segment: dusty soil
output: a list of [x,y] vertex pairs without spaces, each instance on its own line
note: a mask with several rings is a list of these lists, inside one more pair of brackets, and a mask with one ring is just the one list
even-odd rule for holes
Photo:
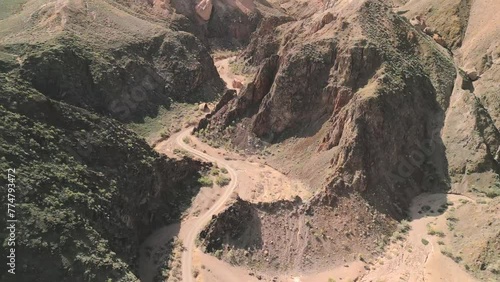
[[[438,210],[447,204],[457,208],[472,200],[464,196],[447,194],[423,194],[414,199],[410,212],[411,220],[410,224],[411,228],[407,238],[403,242],[390,245],[384,255],[370,263],[372,270],[363,277],[362,281],[370,281],[383,277],[389,281],[395,281],[401,279],[408,281],[476,281],[471,275],[467,273],[463,266],[457,263],[451,258],[442,253],[447,247],[449,240],[453,235],[447,226],[450,210],[440,214]],[[455,257],[461,254],[450,254]]]
[[[394,281],[401,278],[407,281],[476,281],[465,269],[465,265],[455,262],[461,254],[450,253],[448,246],[454,235],[447,226],[451,213],[459,222],[465,214],[459,212],[463,207],[477,204],[466,196],[441,194],[423,194],[415,199],[410,210],[411,219],[410,223],[411,229],[405,239],[388,245],[383,255],[367,261],[358,260],[334,267],[330,270],[311,275],[284,274],[280,276],[269,275],[234,266],[202,252],[198,248],[193,249],[192,266],[199,274],[196,281],[258,281],[257,277],[270,281],[325,281],[331,278],[337,281],[361,279],[360,281],[375,281],[383,277],[389,281]],[[289,198],[299,194],[306,199],[308,194],[305,186],[263,164],[263,160],[254,157],[250,158],[219,148],[212,148],[203,143],[194,136],[189,136],[188,145],[218,160],[228,162],[225,164],[234,168],[238,176],[235,190],[241,197],[251,201],[272,201]],[[226,188],[214,186],[209,188],[205,187],[193,201],[193,204],[180,226],[179,238],[186,240],[200,214],[206,214],[220,199]],[[159,144],[156,149],[160,152],[175,156],[173,151],[178,144],[179,136],[186,142],[186,130]],[[179,225],[173,225],[152,235],[145,244],[150,244],[155,241],[160,245],[179,228]],[[430,229],[445,235],[429,235]],[[266,188],[261,194],[256,189],[261,185]],[[221,211],[231,200],[221,206],[216,210]],[[444,211],[437,212],[445,206],[448,208]],[[235,197],[234,193],[229,199]]]
[[[165,227],[152,234],[143,244],[141,253],[141,281],[152,281],[156,265],[160,264],[157,253],[162,250],[167,242],[175,236],[182,240],[187,250],[194,252],[191,259],[193,263],[192,268],[200,272],[199,281],[248,281],[246,280],[235,280],[230,277],[246,277],[250,282],[257,279],[247,274],[249,272],[238,267],[233,267],[208,255],[201,253],[194,245],[194,239],[204,226],[207,219],[224,208],[230,200],[235,198],[237,193],[241,198],[254,202],[271,202],[282,199],[292,199],[296,196],[306,199],[310,197],[310,193],[300,181],[293,180],[264,164],[262,160],[255,157],[250,158],[220,149],[213,148],[203,143],[194,136],[188,133],[192,130],[189,128],[173,135],[169,139],[159,143],[155,148],[158,152],[163,153],[171,157],[179,158],[178,149],[189,151],[188,145],[191,149],[188,153],[195,158],[216,163],[220,167],[226,167],[230,171],[234,169],[235,176],[231,177],[235,187],[233,193],[231,184],[225,187],[218,186],[201,188],[200,192],[193,200],[192,205],[184,216],[184,220],[180,223]],[[183,271],[183,281],[187,281],[192,275],[185,276]],[[220,280],[223,275],[227,280]],[[193,242],[192,247],[188,242]]]
[[[190,258],[183,257],[182,261],[191,261],[190,265],[180,270],[180,257],[176,264],[178,268],[171,272],[183,273],[183,278],[172,278],[168,281],[215,281],[219,282],[250,281],[317,282],[332,279],[336,281],[379,281],[382,277],[386,281],[397,281],[401,279],[408,281],[477,281],[465,270],[466,264],[458,259],[464,250],[458,250],[456,242],[456,233],[451,231],[447,224],[452,213],[460,223],[466,222],[467,215],[473,213],[479,218],[478,207],[475,202],[464,196],[440,194],[424,194],[414,199],[410,212],[410,230],[403,239],[392,243],[385,248],[383,255],[349,261],[339,264],[318,273],[306,274],[293,270],[279,274],[262,273],[254,270],[232,265],[213,256],[204,253],[194,245],[190,245],[199,230],[203,225],[199,218],[222,211],[235,199],[237,193],[242,199],[252,202],[273,202],[279,200],[292,200],[296,195],[307,201],[312,195],[311,187],[278,171],[267,165],[267,160],[273,165],[279,164],[279,157],[252,155],[211,147],[184,130],[159,143],[154,148],[159,152],[178,159],[185,155],[207,161],[198,152],[220,162],[235,170],[237,181],[232,194],[227,197],[226,188],[217,186],[202,188],[181,223],[164,228],[152,235],[143,245],[160,252],[163,245],[175,235],[182,239],[190,254]],[[230,72],[229,57],[215,62],[222,77],[229,87],[235,75]],[[289,144],[283,144],[276,152],[300,148],[305,151],[311,142],[305,139]],[[144,282],[148,280],[155,267],[146,265],[140,268]],[[443,232],[444,238],[428,234],[430,229]],[[151,265],[151,259],[143,254],[141,262]],[[471,228],[469,224],[460,227],[457,223],[457,229],[466,230]],[[447,210],[438,212],[447,202],[449,206]],[[426,212],[422,211],[422,206],[428,206]],[[194,272],[197,278],[192,280]],[[185,144],[181,149],[180,142]],[[163,263],[157,260],[152,263]],[[312,179],[308,184],[315,183]]]
[[[279,200],[292,200],[297,196],[304,200],[309,199],[312,195],[309,187],[300,181],[287,176],[275,169],[267,165],[264,158],[255,155],[249,156],[226,150],[222,148],[214,148],[209,146],[193,135],[189,135],[189,145],[196,149],[205,153],[223,160],[236,170],[240,184],[234,191],[244,200],[256,203],[259,202],[271,202]],[[179,158],[186,153],[177,151],[178,146],[175,141],[179,134],[178,133],[171,136],[169,139],[159,143],[155,148],[159,152],[173,158]],[[200,203],[193,206],[193,210],[207,208],[203,200],[196,198],[194,202],[200,201]],[[207,194],[206,199],[211,198],[210,192],[205,187],[201,190],[200,194]],[[196,159],[201,159],[196,156],[190,155]],[[221,191],[215,191],[216,194]],[[217,190],[217,186],[213,189]]]
[[[306,201],[311,195],[306,186],[296,180],[291,179],[270,167],[264,164],[263,160],[255,156],[248,158],[244,155],[226,151],[222,149],[209,147],[194,136],[186,134],[191,130],[187,129],[158,144],[155,149],[172,157],[180,157],[174,151],[179,148],[179,142],[189,140],[187,144],[197,151],[209,155],[218,161],[233,167],[237,174],[237,181],[235,191],[241,198],[253,202],[271,202],[283,199],[292,200],[295,196],[299,196]],[[193,248],[192,268],[199,272],[198,281],[258,281],[257,277],[270,280],[275,278],[279,281],[315,281],[321,277],[326,277],[330,272],[321,273],[310,277],[287,274],[280,277],[233,266],[208,254],[203,254],[198,248]],[[174,225],[167,227],[152,235],[145,244],[154,249],[160,248],[167,238],[171,238],[173,231],[178,231],[177,235],[187,247],[189,241],[194,239],[192,230],[196,228],[196,222],[199,221],[200,215],[214,214],[214,205],[218,205],[215,211],[221,211],[231,200],[224,204],[219,206],[227,188],[216,187],[205,187],[201,189],[180,225]],[[335,268],[335,277],[354,278],[360,276],[364,263],[354,262],[348,267]],[[185,281],[190,278],[183,275]],[[146,273],[143,277],[151,277]],[[225,197],[234,199],[234,194],[230,197]],[[148,271],[146,266],[143,271]]]
[[236,56],[232,56],[227,58],[216,61],[215,64],[220,76],[226,84],[227,88],[231,89],[235,89],[238,93],[239,92],[240,88],[234,88],[233,86],[233,82],[235,79],[238,80],[244,84],[246,83],[246,77],[242,75],[233,73],[230,63],[235,60]]

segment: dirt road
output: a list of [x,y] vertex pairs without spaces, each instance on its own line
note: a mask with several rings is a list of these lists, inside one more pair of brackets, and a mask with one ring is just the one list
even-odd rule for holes
[[[298,273],[274,274],[279,282],[312,281],[326,281],[330,279],[341,280],[376,281],[383,277],[389,279],[386,281],[398,280],[402,277],[408,281],[478,281],[467,273],[463,267],[441,252],[447,250],[453,235],[447,228],[447,218],[452,211],[434,212],[447,203],[452,203],[457,212],[466,200],[471,206],[474,202],[464,196],[441,194],[423,194],[413,200],[410,211],[411,217],[411,229],[405,240],[398,241],[386,247],[386,253],[367,264],[358,260],[338,266],[320,273],[304,275]],[[227,169],[232,181],[226,188],[214,187],[203,189],[193,203],[192,210],[182,223],[177,225],[175,231],[180,231],[178,236],[183,242],[185,249],[182,253],[179,269],[182,273],[182,281],[226,281],[230,282],[235,281],[253,282],[258,280],[249,274],[249,270],[243,267],[236,267],[202,252],[197,247],[194,240],[214,215],[221,211],[234,192],[252,199],[252,193],[247,192],[255,181],[264,179],[271,181],[262,185],[268,190],[277,187],[281,192],[288,183],[273,174],[262,174],[269,168],[252,163],[248,157],[240,158],[223,150],[209,147],[190,134],[191,129],[186,129],[161,145],[156,149],[164,153],[172,152],[176,148],[182,149],[197,157]],[[444,232],[445,238],[428,234],[430,228]],[[269,202],[276,196],[285,199],[290,195],[278,194],[269,195]],[[428,211],[423,211],[423,206],[427,206]],[[197,278],[192,274],[199,271]],[[162,243],[169,240],[160,238]],[[239,181],[246,185],[238,185]],[[287,190],[298,192],[291,188]]]
[[192,129],[190,128],[178,135],[176,142],[181,148],[206,161],[215,163],[220,167],[226,168],[231,178],[231,181],[225,189],[225,191],[209,210],[199,217],[195,221],[184,240],[185,249],[182,255],[182,277],[184,282],[188,282],[195,281],[193,274],[193,253],[196,248],[195,241],[196,237],[210,220],[214,214],[215,214],[222,208],[237,186],[238,182],[236,171],[222,158],[211,156],[191,147],[182,140],[189,135]]

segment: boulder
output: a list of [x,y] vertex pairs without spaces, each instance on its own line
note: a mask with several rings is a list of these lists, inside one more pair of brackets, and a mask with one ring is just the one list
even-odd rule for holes
[[243,87],[243,83],[239,80],[237,79],[233,79],[232,84],[232,88],[237,89],[241,89]]
[[314,33],[321,29],[326,25],[330,23],[336,19],[336,18],[332,13],[328,12],[326,14],[322,16],[321,20],[317,21],[313,26],[311,30],[311,33]]
[[471,69],[467,69],[465,70],[466,74],[471,81],[474,81],[478,79],[479,77],[478,73],[476,69],[477,68],[473,68]]
[[430,27],[425,27],[423,31],[425,31],[423,32],[430,36],[433,36],[434,32],[435,34],[435,29],[434,29]]
[[199,110],[203,112],[209,112],[210,110],[207,103],[201,103],[199,106]]
[[407,40],[412,43],[415,43],[416,41],[416,35],[413,31],[409,31],[407,34]]
[[442,36],[438,35],[440,34],[435,33],[433,36],[433,40],[440,45],[444,47],[446,47],[446,43]]
[[212,12],[213,6],[212,0],[202,0],[196,5],[195,9],[198,16],[205,21],[208,21],[210,18]]
[[415,16],[414,18],[410,19],[410,24],[416,28],[417,30],[421,30],[422,31],[426,28],[426,24],[424,19],[420,16]]
[[337,18],[331,13],[330,12],[326,13],[322,18],[322,21],[321,21],[323,25],[329,24],[331,22]]
[[470,92],[474,92],[474,89],[473,84],[471,80],[464,76],[461,76],[461,89],[464,90],[469,90]]

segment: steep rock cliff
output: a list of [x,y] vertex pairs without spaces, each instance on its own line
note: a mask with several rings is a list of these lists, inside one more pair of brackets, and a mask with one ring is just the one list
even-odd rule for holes
[[[16,211],[19,222],[17,232],[17,275],[24,281],[81,281],[96,280],[137,281],[134,265],[136,260],[138,246],[145,237],[156,228],[177,220],[181,212],[198,189],[197,180],[201,164],[187,159],[174,161],[154,153],[144,141],[114,121],[66,104],[47,98],[20,79],[2,75],[0,93],[2,127],[1,140],[2,171],[13,167],[16,171]],[[2,281],[11,281],[13,275],[5,274]],[[6,182],[6,174],[2,174],[2,181]],[[1,190],[6,193],[6,185]]]
[[[431,42],[422,34],[416,33],[404,19],[393,13],[384,4],[375,2],[348,5],[336,13],[332,10],[334,20],[326,24],[318,31],[314,20],[295,21],[277,26],[273,31],[282,42],[278,49],[274,41],[261,36],[254,37],[250,47],[259,46],[277,52],[265,59],[255,77],[242,91],[240,95],[212,115],[209,127],[216,129],[226,127],[234,121],[240,123],[233,138],[236,144],[244,147],[255,141],[271,144],[293,138],[313,138],[315,144],[313,159],[322,155],[328,155],[330,159],[328,166],[322,169],[323,182],[316,180],[317,189],[325,185],[334,191],[338,185],[347,185],[381,211],[396,216],[402,208],[407,207],[411,198],[422,191],[447,189],[449,185],[443,147],[439,131],[443,124],[444,114],[448,106],[455,76],[455,70],[450,56],[445,50]],[[419,157],[407,168],[397,166],[406,161],[405,157],[417,150]],[[420,156],[425,148],[419,149],[424,143],[432,152]],[[397,173],[397,169],[410,169],[411,171]],[[396,183],[392,178],[394,170],[398,176]],[[392,179],[388,184],[385,175]]]

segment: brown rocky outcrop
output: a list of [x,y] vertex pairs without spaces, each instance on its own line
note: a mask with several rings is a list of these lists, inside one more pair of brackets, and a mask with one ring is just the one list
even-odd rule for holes
[[[265,18],[272,17],[274,13],[279,13],[279,8],[272,3],[261,4],[258,0],[256,4],[251,0],[238,1],[228,0],[220,0],[216,1],[210,0],[171,0],[171,5],[179,13],[189,18],[197,27],[197,31],[201,37],[216,46],[223,46],[234,45],[238,46],[248,43],[250,36],[256,29],[260,22]],[[261,6],[261,9],[256,8]]]
[[[477,74],[468,68],[457,77],[454,59],[447,51],[437,45],[456,47],[462,36],[452,27],[440,24],[429,8],[428,14],[411,12],[415,27],[426,34],[419,32],[380,2],[368,1],[336,6],[336,0],[324,4],[335,18],[324,26],[318,14],[310,15],[291,6],[286,8],[297,18],[276,17],[263,20],[242,56],[250,64],[259,67],[253,80],[236,96],[220,105],[200,126],[218,137],[231,138],[233,144],[247,151],[258,151],[263,147],[272,154],[266,160],[270,165],[304,181],[314,188],[314,196],[305,204],[298,204],[296,210],[281,206],[273,214],[254,206],[254,210],[261,214],[260,228],[264,243],[273,242],[244,255],[252,258],[237,261],[246,264],[269,258],[276,262],[284,261],[300,268],[304,263],[294,259],[303,255],[295,253],[303,245],[278,241],[288,237],[288,230],[305,238],[307,245],[314,249],[314,241],[308,239],[300,224],[306,222],[325,233],[315,231],[320,250],[328,249],[329,253],[342,254],[335,247],[326,243],[328,236],[338,237],[337,214],[341,219],[356,214],[351,227],[341,233],[354,241],[369,235],[383,234],[384,230],[364,229],[371,222],[360,222],[366,218],[385,218],[376,224],[390,230],[392,220],[403,218],[411,200],[423,192],[445,192],[451,190],[463,193],[480,190],[494,198],[497,193],[499,144],[498,117],[495,103],[498,86],[490,85],[498,73],[493,32],[488,39],[490,46],[476,39],[474,30],[468,30],[472,51],[481,46],[483,58],[464,53],[464,59],[477,69]],[[312,260],[323,253],[308,249],[306,257]],[[418,14],[430,15],[432,28]],[[482,252],[491,265],[491,254],[485,248]],[[457,24],[456,17],[444,19],[453,25]],[[483,80],[483,72],[493,80]],[[472,191],[470,183],[477,183]],[[326,215],[327,221],[318,220]],[[495,209],[495,199],[490,209]]]
[[212,0],[202,0],[196,5],[195,9],[197,14],[202,20],[207,21],[209,20],[212,12],[213,5]]
[[478,71],[474,68],[470,69],[467,69],[465,70],[466,74],[470,80],[474,81],[478,79],[479,78]]
[[424,19],[419,15],[416,16],[410,19],[410,24],[412,24],[417,30],[424,31],[427,26]]
[[[307,163],[321,156],[330,156],[330,165],[324,173],[315,172],[323,177],[323,185],[315,176],[314,183],[327,186],[331,199],[335,198],[336,191],[349,191],[360,194],[372,205],[382,212],[397,216],[408,205],[411,198],[422,191],[447,189],[446,165],[443,161],[444,153],[440,137],[434,133],[443,125],[441,121],[451,93],[455,72],[453,66],[444,54],[435,54],[438,61],[437,65],[407,51],[425,52],[428,43],[418,41],[414,47],[409,47],[412,39],[398,34],[408,34],[403,19],[393,16],[393,20],[382,17],[383,5],[367,2],[354,9],[357,19],[349,18],[349,14],[345,13],[346,18],[329,25],[330,31],[317,40],[301,32],[289,39],[290,29],[297,26],[311,24],[307,21],[282,23],[275,30],[261,24],[261,29],[265,29],[276,38],[287,39],[278,41],[259,34],[265,31],[259,30],[246,52],[255,54],[255,47],[279,54],[267,56],[253,80],[242,90],[240,95],[212,115],[207,126],[212,129],[222,128],[234,122],[239,122],[232,142],[244,148],[253,143],[256,138],[264,142],[279,142],[292,136],[317,140],[316,154],[303,161],[299,156],[297,161]],[[367,31],[362,35],[368,39],[348,40],[336,40],[338,32],[345,34],[355,33],[358,29]],[[428,142],[433,154],[426,154],[418,147]],[[414,153],[417,160],[408,162],[405,156]],[[291,169],[301,174],[301,168]],[[318,193],[317,197],[324,197],[325,193]],[[346,29],[345,21],[351,22]],[[436,80],[437,72],[442,78]]]
[[241,80],[237,79],[233,79],[232,83],[232,87],[236,89],[241,89],[243,86],[243,82],[242,84]]
[[[141,6],[134,5],[131,1],[122,1],[115,3],[99,17],[95,17],[95,11],[73,1],[63,1],[62,12],[51,8],[57,1],[48,1],[47,5],[34,6],[36,13],[44,16],[30,18],[30,28],[22,31],[11,27],[18,25],[19,18],[28,17],[33,11],[21,10],[19,16],[10,17],[2,21],[2,34],[0,41],[2,48],[10,49],[21,58],[23,63],[20,69],[21,76],[30,82],[39,91],[51,98],[104,115],[110,115],[122,121],[140,120],[147,116],[156,115],[160,106],[168,106],[171,101],[195,102],[213,100],[222,90],[224,86],[214,65],[207,46],[194,33],[179,31],[177,19],[183,17],[177,14],[167,17],[150,12],[156,2],[140,1]],[[194,30],[194,24],[184,21],[185,30]],[[63,24],[53,19],[62,15],[68,19]],[[105,13],[120,14],[119,20],[115,17],[108,18]],[[55,27],[48,37],[46,30],[49,24]],[[36,46],[30,43],[35,38],[37,42]],[[26,46],[22,48],[12,48],[12,46]]]
[[275,29],[277,27],[293,20],[293,18],[283,13],[283,14],[272,15],[264,18],[260,21],[258,28],[252,35],[249,43],[241,56],[242,57],[251,64],[260,64],[262,61],[278,52],[280,46],[279,35]]
[[446,47],[447,46],[445,41],[443,37],[438,34],[434,34],[433,37],[432,37],[435,42],[444,47]]
[[[202,244],[208,252],[214,252],[223,249],[223,246],[228,246],[231,248],[247,249],[260,247],[262,244],[259,227],[258,229],[260,220],[258,213],[254,206],[250,203],[237,198],[236,202],[231,205],[230,207],[220,214],[213,217],[211,221],[208,225],[199,235]],[[244,234],[249,240],[244,245],[240,245],[238,239]]]
[[[326,209],[315,203],[304,203],[299,197],[292,199],[261,203],[253,203],[238,198],[230,207],[213,217],[199,237],[200,244],[205,250],[232,264],[243,265],[250,265],[258,271],[288,269],[311,270],[312,267],[321,267],[338,263],[352,252],[364,252],[366,243],[378,240],[378,237],[390,223],[388,219],[365,206],[356,198],[341,198]],[[349,237],[349,249],[339,242],[339,238]],[[304,255],[308,257],[308,262],[315,266],[308,265],[303,260]],[[272,264],[264,263],[260,265],[254,262],[264,262],[272,261]]]
[[435,33],[436,32],[435,29],[434,29],[430,27],[425,27],[423,31],[425,31],[423,32],[430,36],[433,36]]
[[311,30],[311,33],[314,33],[321,29],[326,25],[330,23],[335,20],[335,16],[332,13],[328,12],[322,16],[321,19],[314,24]]
[[203,112],[208,112],[210,111],[209,107],[207,103],[201,103],[200,105],[199,103],[198,109]]

